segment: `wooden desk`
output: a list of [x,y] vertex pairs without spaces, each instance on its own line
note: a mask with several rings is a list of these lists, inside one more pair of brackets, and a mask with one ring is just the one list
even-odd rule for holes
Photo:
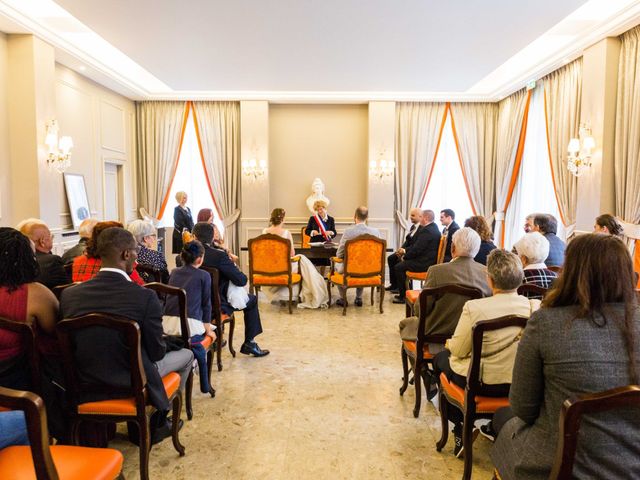
[[298,254],[306,256],[314,265],[319,266],[330,266],[330,258],[336,255],[337,251],[337,246],[327,247],[321,246],[316,247],[312,247],[306,248],[296,247],[295,251],[297,256]]

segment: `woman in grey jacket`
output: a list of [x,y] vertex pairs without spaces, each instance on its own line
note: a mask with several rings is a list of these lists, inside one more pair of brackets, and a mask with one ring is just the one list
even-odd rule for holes
[[[543,302],[542,309],[531,315],[518,348],[510,393],[511,412],[500,410],[494,418],[494,427],[498,434],[491,456],[502,479],[547,479],[551,471],[557,445],[559,414],[562,403],[570,396],[592,393],[638,383],[638,365],[640,358],[640,314],[634,286],[633,264],[626,246],[617,238],[600,234],[579,235],[568,245],[563,273]],[[575,478],[640,478],[640,431],[637,411],[622,409],[583,418],[573,473]],[[516,416],[505,422],[510,414]]]

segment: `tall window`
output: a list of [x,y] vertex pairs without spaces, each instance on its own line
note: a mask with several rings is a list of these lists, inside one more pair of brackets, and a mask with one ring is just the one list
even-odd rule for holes
[[465,185],[451,125],[451,117],[448,112],[443,131],[440,146],[435,161],[433,172],[421,208],[434,210],[436,217],[436,222],[438,222],[440,211],[447,208],[452,209],[455,213],[455,220],[462,227],[466,219],[474,214]]
[[216,209],[208,186],[200,153],[195,128],[193,113],[189,110],[184,136],[177,169],[171,188],[168,201],[162,219],[162,224],[167,227],[173,227],[173,213],[176,206],[175,194],[180,191],[186,192],[188,196],[187,206],[191,209],[194,221],[196,223],[198,211],[203,208],[211,208],[214,212],[214,223],[221,233],[224,231],[224,226]]
[[524,225],[525,217],[532,213],[545,213],[552,214],[558,221],[558,236],[564,239],[565,235],[556,200],[548,152],[544,106],[544,96],[542,87],[538,87],[533,91],[529,110],[526,137],[520,173],[514,191],[512,200],[506,212],[505,248],[511,249],[513,244],[524,235]]

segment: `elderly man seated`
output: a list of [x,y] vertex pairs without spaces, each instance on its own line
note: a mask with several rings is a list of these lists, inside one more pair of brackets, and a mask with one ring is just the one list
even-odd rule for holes
[[[532,284],[544,288],[550,288],[558,275],[553,271],[548,269],[544,261],[548,257],[550,245],[547,239],[540,232],[530,232],[515,243],[514,248],[522,263],[524,268],[524,284]],[[530,298],[537,298],[541,299],[541,296],[526,295]]]
[[[472,343],[472,328],[479,321],[493,319],[508,315],[518,315],[528,318],[540,305],[540,300],[531,300],[517,294],[517,288],[521,285],[524,275],[521,262],[516,255],[501,249],[495,249],[489,254],[487,263],[488,281],[493,293],[491,297],[467,301],[464,305],[454,333],[445,345],[446,350],[439,353],[434,357],[434,374],[438,379],[443,372],[450,382],[464,389],[466,385],[466,376],[469,368]],[[520,331],[517,326],[489,332],[485,335],[483,344],[488,347],[482,351],[482,381],[493,396],[499,397],[508,396]],[[462,414],[457,408],[449,408],[449,418],[454,424],[453,432],[455,438],[454,455],[459,458],[462,454]],[[504,347],[496,348],[496,344]]]
[[36,280],[51,289],[57,286],[70,283],[71,279],[64,269],[64,264],[61,257],[52,253],[54,235],[50,231],[47,225],[43,222],[36,219],[31,219],[33,220],[21,223],[19,231],[29,238],[34,244],[36,252],[36,259],[40,268],[40,272]]
[[87,218],[81,222],[78,232],[80,237],[78,244],[77,244],[65,252],[62,256],[62,260],[65,265],[73,263],[75,258],[83,254],[90,238],[91,238],[93,229],[98,222],[95,218]]

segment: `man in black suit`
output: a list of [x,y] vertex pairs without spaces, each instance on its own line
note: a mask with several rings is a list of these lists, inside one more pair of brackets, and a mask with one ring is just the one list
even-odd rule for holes
[[[63,292],[60,307],[63,318],[75,317],[95,312],[122,316],[137,322],[140,326],[142,361],[147,380],[147,389],[150,402],[160,412],[152,426],[162,427],[163,436],[152,435],[153,441],[159,441],[170,432],[166,420],[169,404],[161,378],[171,372],[178,372],[181,377],[181,388],[183,392],[193,361],[193,353],[188,349],[166,352],[162,323],[162,306],[155,292],[144,288],[132,282],[129,275],[133,270],[139,248],[132,234],[125,229],[113,227],[105,230],[99,236],[97,248],[103,266],[94,278],[81,284],[68,288]],[[130,386],[129,352],[118,334],[99,328],[83,330],[76,337],[76,359],[84,379],[115,386]],[[91,398],[82,398],[83,402],[115,398],[106,392]]]
[[407,248],[411,246],[416,237],[416,233],[419,227],[420,218],[422,214],[422,210],[418,208],[413,208],[410,212],[410,216],[411,226],[401,247],[388,257],[388,264],[390,275],[390,285],[385,289],[397,294],[398,288],[394,273],[394,269],[397,264],[402,261],[402,258]]
[[54,287],[70,283],[71,279],[64,269],[64,264],[60,256],[51,253],[54,235],[50,231],[48,227],[44,222],[33,222],[25,223],[20,230],[24,235],[31,239],[34,243],[36,251],[36,259],[40,268],[40,273],[36,279],[36,281],[43,284],[52,290]]
[[415,235],[414,241],[404,254],[403,260],[395,266],[394,271],[399,294],[393,298],[393,303],[405,303],[406,281],[406,271],[426,272],[430,266],[436,264],[439,244],[441,235],[437,226],[434,222],[435,214],[432,210],[423,210],[420,219],[420,227]]
[[[235,308],[227,301],[227,293],[229,282],[239,286],[246,286],[248,279],[230,259],[228,253],[224,250],[212,247],[214,231],[213,225],[205,222],[198,222],[194,227],[192,232],[196,238],[204,245],[205,253],[202,265],[218,269],[220,276],[219,289],[221,301],[221,308],[224,313],[231,314]],[[262,350],[254,340],[256,336],[262,333],[262,329],[256,296],[249,293],[249,301],[244,309],[245,339],[241,347],[241,353],[257,357],[261,357],[269,354],[269,350]]]
[[447,236],[444,258],[444,262],[449,262],[452,258],[451,252],[452,238],[454,233],[460,229],[459,225],[455,221],[455,212],[450,209],[445,209],[440,212],[440,221],[444,228],[442,232],[442,236]]

